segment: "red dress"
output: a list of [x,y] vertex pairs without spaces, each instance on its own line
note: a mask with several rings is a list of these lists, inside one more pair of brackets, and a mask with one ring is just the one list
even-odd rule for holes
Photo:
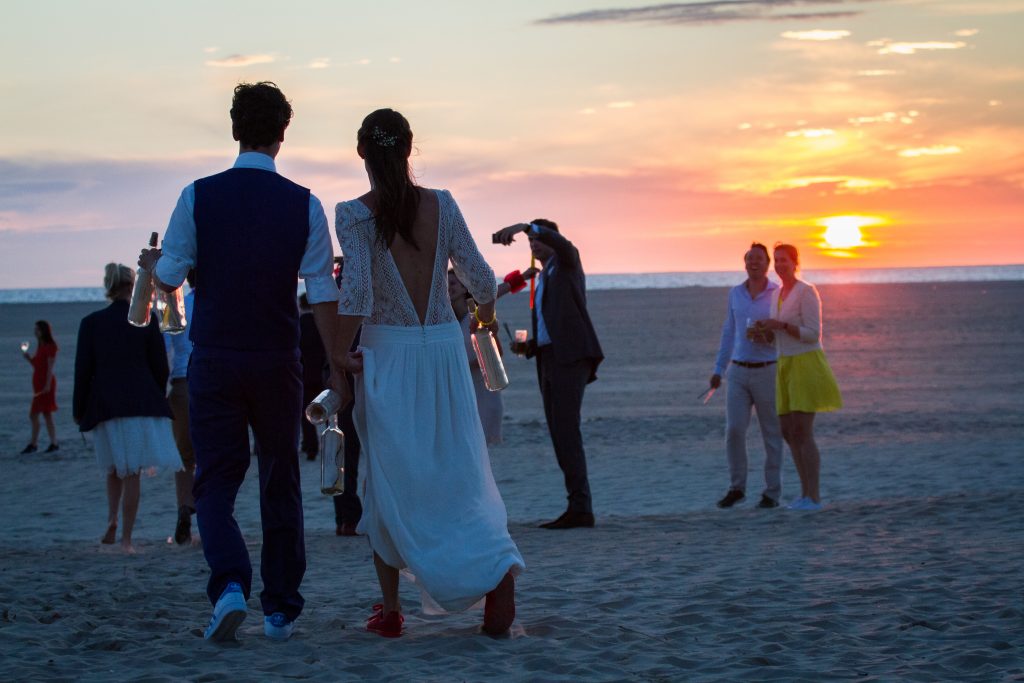
[[[33,373],[32,381],[34,394],[42,391],[47,379],[49,362],[51,358],[55,359],[58,349],[55,343],[41,343],[32,359]],[[55,372],[48,391],[33,397],[30,412],[35,413],[51,413],[57,410],[56,399],[56,379]]]

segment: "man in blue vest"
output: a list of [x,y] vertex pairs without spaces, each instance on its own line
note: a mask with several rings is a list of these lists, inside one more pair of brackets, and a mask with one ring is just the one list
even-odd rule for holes
[[319,200],[306,189],[277,174],[274,162],[292,114],[291,106],[275,84],[266,82],[236,86],[231,110],[232,132],[240,151],[233,168],[186,186],[172,215],[161,250],[144,250],[138,263],[156,273],[156,285],[166,291],[179,287],[189,268],[196,268],[197,283],[190,337],[194,345],[188,375],[191,429],[197,464],[194,489],[197,522],[211,574],[206,591],[215,609],[204,638],[216,641],[232,640],[245,615],[253,573],[244,539],[233,515],[234,501],[250,462],[247,425],[251,425],[257,443],[263,537],[261,567],[264,632],[270,639],[287,640],[304,603],[299,588],[306,567],[297,445],[303,405],[296,284],[302,276],[322,339],[329,348],[333,340],[338,292],[332,276],[333,255],[326,216]]

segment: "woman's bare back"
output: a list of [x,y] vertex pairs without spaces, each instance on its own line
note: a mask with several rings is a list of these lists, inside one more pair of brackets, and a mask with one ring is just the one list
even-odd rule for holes
[[[429,305],[435,265],[439,230],[439,203],[435,192],[422,188],[416,188],[421,198],[412,232],[414,238],[419,248],[415,248],[400,235],[396,235],[390,248],[391,256],[421,325],[425,323]],[[376,193],[372,191],[358,198],[372,211],[376,211]]]

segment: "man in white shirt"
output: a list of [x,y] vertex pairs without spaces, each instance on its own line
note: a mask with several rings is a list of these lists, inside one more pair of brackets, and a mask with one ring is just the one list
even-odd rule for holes
[[778,506],[781,493],[782,436],[775,401],[775,387],[777,352],[769,331],[756,327],[755,322],[769,318],[772,292],[779,287],[767,278],[770,261],[767,248],[763,244],[753,243],[743,258],[748,279],[730,291],[727,315],[722,328],[720,346],[713,374],[710,379],[710,388],[719,388],[723,374],[727,377],[726,447],[730,472],[730,488],[717,505],[722,508],[729,508],[744,499],[748,467],[746,440],[752,408],[756,408],[766,454],[765,465],[766,487],[758,504],[758,508],[774,508]]
[[157,286],[170,291],[180,285],[190,267],[196,269],[197,289],[190,335],[194,346],[188,376],[191,429],[197,464],[194,494],[204,553],[212,572],[206,590],[215,610],[204,637],[217,641],[232,640],[245,615],[253,575],[245,542],[233,516],[234,500],[250,462],[247,425],[251,425],[257,443],[263,534],[261,570],[265,636],[279,641],[289,638],[304,601],[298,589],[306,568],[297,442],[303,409],[296,282],[302,276],[323,342],[330,348],[336,323],[338,290],[332,275],[333,250],[322,205],[310,191],[278,175],[274,164],[293,110],[276,84],[263,82],[236,86],[231,110],[232,132],[240,151],[232,169],[194,182],[183,190],[166,232],[162,250],[144,250],[139,265],[155,270]]

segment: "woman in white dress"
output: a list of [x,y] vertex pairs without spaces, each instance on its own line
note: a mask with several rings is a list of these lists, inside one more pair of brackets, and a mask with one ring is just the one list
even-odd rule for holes
[[[514,579],[526,566],[508,532],[506,511],[492,474],[460,328],[449,300],[446,275],[449,261],[478,302],[477,319],[494,332],[497,328],[494,305],[496,286],[493,272],[479,253],[455,201],[447,191],[418,188],[411,178],[408,161],[412,146],[412,132],[404,116],[387,108],[368,114],[357,134],[359,156],[364,159],[372,190],[359,198],[336,205],[336,229],[346,262],[339,303],[339,325],[332,354],[336,366],[356,374],[354,419],[366,458],[364,513],[356,531],[368,536],[384,600],[367,623],[368,630],[390,637],[401,636],[403,620],[398,594],[399,570],[403,570],[421,588],[425,612],[462,611],[484,600],[484,632],[494,635],[507,631],[515,616]],[[359,353],[346,353],[359,325],[363,323]],[[343,377],[331,381],[346,401],[351,398]]]
[[106,266],[104,284],[110,305],[83,318],[80,324],[76,348],[73,417],[82,432],[92,431],[96,462],[105,474],[108,503],[108,526],[100,542],[113,545],[117,531],[119,506],[123,514],[121,545],[125,552],[134,553],[132,534],[140,499],[140,473],[168,469],[176,471],[183,468],[171,431],[171,412],[165,396],[165,388],[169,372],[164,342],[154,313],[149,326],[141,328],[130,325],[127,318],[134,278],[134,272],[124,265],[111,263]]

